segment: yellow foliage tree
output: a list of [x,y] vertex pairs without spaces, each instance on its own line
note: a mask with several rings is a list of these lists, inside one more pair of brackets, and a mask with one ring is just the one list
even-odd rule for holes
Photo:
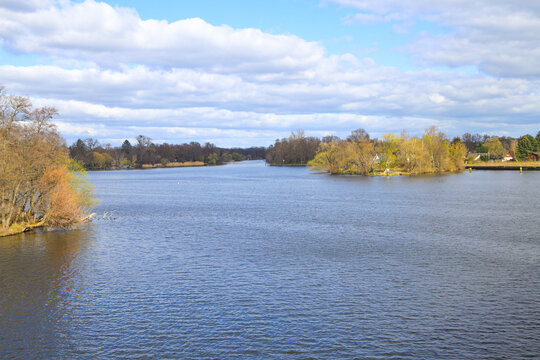
[[483,145],[487,147],[490,158],[495,159],[500,159],[504,157],[506,151],[505,150],[501,142],[498,137],[494,137],[487,139]]
[[344,156],[343,151],[340,151],[337,144],[332,142],[333,143],[321,143],[317,154],[314,159],[309,162],[308,164],[312,169],[317,170],[327,171],[331,174],[337,174],[342,173],[343,160]]
[[431,161],[431,167],[433,172],[440,172],[448,170],[448,161],[449,157],[448,146],[448,141],[443,133],[438,131],[436,127],[432,126],[426,130],[424,135],[422,139],[426,150]]
[[387,169],[410,174],[421,174],[463,170],[466,148],[460,141],[449,142],[444,133],[438,131],[436,127],[428,128],[422,138],[410,137],[404,132],[400,137],[390,133],[384,135],[380,141],[372,140],[367,137],[350,139],[346,141],[341,141],[321,144],[313,161],[308,164],[312,169],[325,171],[334,174],[356,174],[367,175],[379,172],[386,172]]
[[9,96],[0,91],[0,236],[40,226],[57,226],[66,227],[78,221],[91,205],[91,189],[84,179],[84,175],[71,165],[70,161],[63,141],[50,121],[57,112],[54,108],[45,107],[34,110],[28,98]]
[[464,163],[467,153],[467,149],[465,145],[460,141],[455,141],[450,144],[449,148],[450,168],[447,170],[454,171],[463,171],[465,168],[465,163]]

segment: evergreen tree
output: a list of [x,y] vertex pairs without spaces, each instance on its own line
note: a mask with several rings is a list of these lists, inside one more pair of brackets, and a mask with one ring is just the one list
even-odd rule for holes
[[127,155],[130,155],[132,151],[132,146],[130,142],[126,139],[123,143],[121,147],[122,152]]
[[518,160],[522,161],[528,159],[532,152],[538,151],[538,143],[535,138],[530,135],[525,135],[521,137],[520,137],[518,141],[517,156]]

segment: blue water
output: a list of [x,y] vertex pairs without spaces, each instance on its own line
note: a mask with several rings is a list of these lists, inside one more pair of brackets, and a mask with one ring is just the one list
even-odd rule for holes
[[263,162],[245,162],[228,166],[89,173],[100,201],[97,221],[85,228],[73,231],[30,234],[0,239],[0,358],[238,358],[304,359],[308,358],[433,359],[504,359],[539,358],[540,347],[540,172],[500,172],[482,171],[444,176],[375,178],[327,176],[299,168],[265,167]]

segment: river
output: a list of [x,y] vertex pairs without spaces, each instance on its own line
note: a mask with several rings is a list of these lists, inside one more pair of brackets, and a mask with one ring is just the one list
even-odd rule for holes
[[487,171],[428,177],[367,177],[333,176],[311,172],[304,168],[267,167],[260,160],[215,167],[96,172],[89,173],[99,199],[97,220],[81,230],[25,234],[0,239],[0,358],[148,358],[393,359],[515,359],[540,357],[540,172]]

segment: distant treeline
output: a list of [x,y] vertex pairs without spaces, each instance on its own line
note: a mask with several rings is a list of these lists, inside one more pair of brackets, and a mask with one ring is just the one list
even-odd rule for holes
[[100,144],[98,140],[89,138],[83,140],[79,139],[69,147],[71,158],[81,163],[88,169],[138,168],[153,166],[164,166],[189,163],[204,165],[218,165],[233,161],[264,159],[266,148],[262,147],[221,149],[210,143],[202,145],[197,142],[177,145],[169,144],[156,144],[148,137],[139,134],[134,144],[126,140],[118,147],[114,147],[108,144],[104,145]]
[[538,152],[540,148],[540,130],[536,136],[526,135],[517,138],[492,136],[466,133],[461,137],[456,137],[450,140],[434,127],[427,129],[422,137],[412,137],[405,133],[398,136],[390,133],[385,135],[380,139],[372,139],[364,129],[353,130],[350,136],[343,140],[335,136],[326,136],[321,139],[314,137],[306,137],[302,131],[297,132],[286,138],[277,141],[266,150],[266,161],[272,165],[306,165],[335,174],[371,174],[392,171],[415,174],[462,170],[466,160],[472,161],[478,158],[484,161],[504,159],[509,154],[511,158],[519,161],[538,160]]
[[317,153],[321,140],[315,137],[306,137],[303,131],[297,131],[296,133],[292,133],[288,138],[277,139],[274,145],[269,146],[266,152],[266,162],[272,165],[285,165],[289,166],[294,165],[306,165],[308,161],[312,160]]
[[[135,143],[125,140],[121,146],[102,145],[95,139],[90,138],[78,140],[69,147],[70,156],[88,169],[139,168],[154,166],[181,166],[182,164],[217,165],[233,161],[264,159],[271,165],[307,165],[311,161],[312,167],[320,167],[321,154],[331,154],[344,164],[332,164],[332,169],[338,173],[365,173],[367,167],[371,171],[376,171],[384,165],[385,170],[391,167],[414,173],[448,171],[461,168],[465,160],[472,161],[479,157],[482,161],[501,160],[509,153],[513,159],[521,161],[537,160],[540,149],[540,130],[536,136],[524,135],[518,138],[492,136],[466,133],[451,140],[434,128],[429,128],[422,138],[412,137],[403,132],[399,137],[388,133],[380,139],[371,139],[369,134],[363,129],[354,130],[345,140],[335,136],[326,136],[322,138],[306,136],[303,131],[294,132],[289,137],[276,140],[275,144],[268,147],[234,148],[220,148],[210,143],[202,144],[194,142],[177,145],[171,144],[156,144],[148,137],[139,134]],[[412,158],[420,159],[426,158],[415,149],[411,155],[409,146],[421,146],[422,151],[428,151],[429,147],[426,143],[427,132],[434,132],[445,153],[459,150],[454,148],[458,143],[460,149],[464,149],[463,159],[446,160],[437,165],[434,159],[429,167],[421,161],[415,163]],[[372,155],[376,165],[364,164]],[[399,161],[408,158],[407,164]],[[447,153],[450,157],[458,155]],[[361,161],[358,156],[366,157]],[[395,158],[397,162],[387,160]]]

